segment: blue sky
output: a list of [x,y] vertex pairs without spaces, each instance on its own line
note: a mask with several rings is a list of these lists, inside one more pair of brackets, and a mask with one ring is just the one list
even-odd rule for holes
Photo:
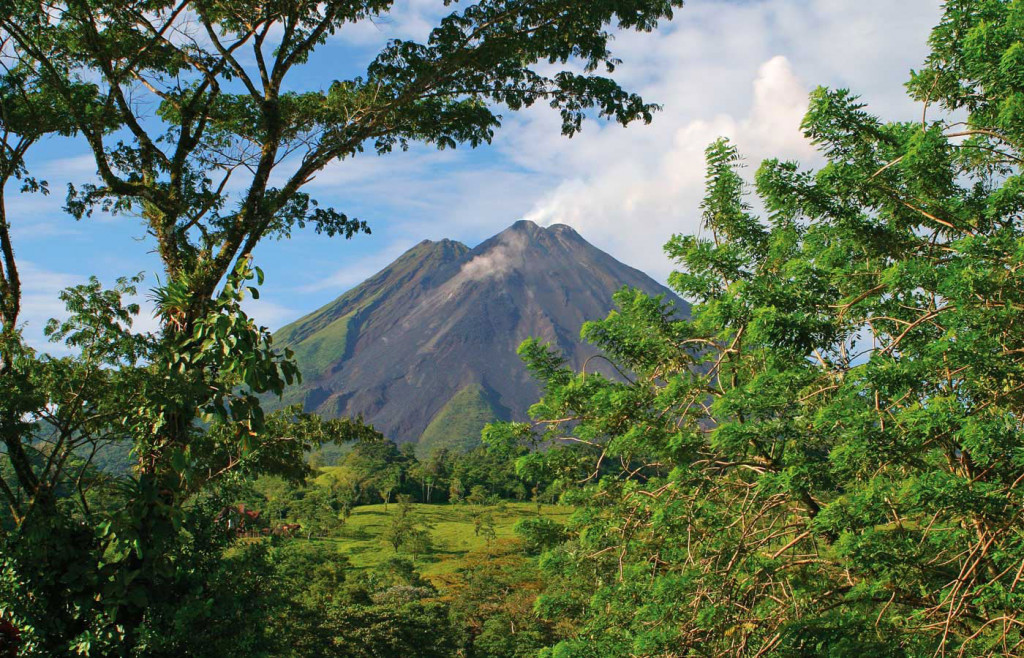
[[[938,0],[693,0],[655,34],[619,34],[612,48],[623,61],[617,72],[619,81],[665,107],[650,126],[629,126],[592,122],[573,140],[560,136],[558,118],[545,106],[505,117],[504,126],[491,146],[440,152],[421,146],[382,157],[367,154],[329,166],[308,188],[319,200],[370,223],[374,234],[347,241],[300,231],[289,240],[264,242],[254,256],[267,275],[262,298],[248,309],[262,323],[275,329],[335,298],[423,239],[453,238],[473,246],[523,216],[543,224],[568,223],[599,248],[663,281],[672,268],[660,248],[673,233],[696,231],[702,190],[704,146],[722,134],[734,139],[749,161],[751,172],[764,156],[793,158],[813,166],[817,157],[797,130],[810,90],[819,85],[850,88],[862,95],[874,112],[891,119],[919,118],[921,111],[905,98],[902,86],[910,69],[919,66],[927,52],[926,38],[942,11]],[[25,288],[25,335],[40,348],[45,319],[62,314],[56,291],[95,275],[108,284],[121,275],[147,272],[147,285],[153,285],[160,266],[136,218],[95,216],[77,222],[60,211],[67,183],[90,181],[95,169],[83,144],[71,139],[54,139],[32,153],[31,171],[51,184],[51,196],[10,196],[8,210]],[[341,31],[292,81],[296,89],[326,87],[332,80],[356,76],[388,38],[422,38],[445,9],[441,0],[398,0],[391,15]]]

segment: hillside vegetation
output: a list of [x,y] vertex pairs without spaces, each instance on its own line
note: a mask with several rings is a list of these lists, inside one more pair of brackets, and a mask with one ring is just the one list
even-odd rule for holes
[[507,410],[503,410],[493,400],[494,394],[487,391],[478,384],[473,384],[459,390],[437,413],[423,432],[416,446],[417,454],[425,457],[442,448],[451,450],[468,451],[479,445],[481,433],[486,425],[497,420],[509,420]]

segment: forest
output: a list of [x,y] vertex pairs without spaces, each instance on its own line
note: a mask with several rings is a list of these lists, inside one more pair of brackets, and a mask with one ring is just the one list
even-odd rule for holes
[[[854,90],[817,88],[801,127],[819,155],[814,167],[781,158],[751,163],[724,137],[708,145],[700,233],[664,236],[676,267],[668,283],[693,309],[683,318],[664,299],[623,288],[610,314],[587,321],[581,332],[619,376],[573,368],[555,346],[531,338],[518,351],[542,390],[528,421],[490,424],[476,449],[419,455],[356,418],[324,419],[293,406],[270,413],[262,407],[301,377],[292,358],[241,307],[264,283],[253,249],[304,228],[332,237],[367,239],[369,224],[316,201],[307,183],[328,164],[363,154],[382,157],[418,142],[443,148],[487,146],[508,112],[548,105],[568,137],[596,119],[628,124],[656,121],[660,107],[617,83],[613,32],[652,32],[683,8],[682,0],[454,0],[424,43],[392,39],[359,76],[318,87],[300,75],[307,60],[336,32],[389,11],[391,0],[7,0],[0,19],[0,657],[103,656],[274,656],[586,658],[704,656],[1024,656],[1024,88],[1024,0],[948,0],[929,40],[929,55],[905,85],[921,116],[908,122],[876,116]],[[9,199],[51,190],[29,167],[31,150],[54,138],[76,138],[89,147],[99,179],[67,190],[68,222],[114,212],[141,222],[164,271],[155,285],[130,274],[108,288],[95,278],[60,294],[67,313],[45,329],[57,356],[32,348],[21,331],[23,297]],[[147,289],[156,309],[156,330],[132,329]]]

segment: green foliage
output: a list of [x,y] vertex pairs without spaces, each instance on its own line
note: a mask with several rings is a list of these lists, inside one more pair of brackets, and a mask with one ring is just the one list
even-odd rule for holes
[[401,488],[405,480],[406,472],[414,460],[410,455],[402,453],[394,442],[387,440],[378,435],[356,442],[342,463],[344,474],[339,473],[341,486],[349,488],[354,494],[353,502],[369,503],[377,499],[385,503],[386,507],[394,493]]
[[532,554],[537,554],[563,543],[567,538],[565,528],[562,524],[549,518],[537,517],[524,519],[516,523],[514,530],[517,536],[522,539],[528,551]]
[[483,510],[474,510],[473,520],[474,524],[474,534],[478,537],[483,538],[488,546],[497,536],[494,516],[491,510],[485,509]]
[[349,570],[347,559],[323,543],[294,540],[270,551],[277,591],[263,602],[277,615],[273,629],[281,635],[275,639],[273,655],[302,657],[331,656],[381,656],[400,655],[430,657],[454,655],[460,641],[459,635],[449,616],[449,607],[437,599],[437,592],[418,575],[411,562],[399,559],[382,564],[373,571],[355,575]]
[[466,655],[476,658],[525,658],[534,656],[555,637],[554,626],[538,618],[532,609],[543,584],[535,562],[521,555],[521,546],[516,542],[496,542],[483,551],[471,553],[462,562],[458,569],[440,579],[445,598],[451,602],[453,616],[461,622],[468,635]]
[[353,609],[329,610],[334,645],[346,655],[355,658],[381,658],[385,656],[408,656],[416,658],[447,658],[455,654],[459,645],[459,637],[449,618],[447,606],[423,596],[426,592],[392,589],[377,597],[378,605]]
[[327,490],[321,487],[311,487],[295,505],[295,515],[308,539],[314,536],[324,536],[338,527],[343,523],[342,512],[336,501]]
[[[21,629],[26,655],[62,655],[70,650],[101,654],[129,644],[147,655],[174,654],[193,641],[206,647],[201,635],[178,632],[188,615],[219,624],[233,624],[227,617],[215,618],[210,602],[225,597],[217,609],[227,614],[233,604],[247,610],[231,580],[233,565],[219,561],[230,538],[221,527],[208,525],[218,513],[211,502],[239,478],[271,473],[298,479],[307,473],[303,453],[326,441],[347,442],[366,434],[368,428],[354,421],[325,421],[288,409],[264,418],[252,394],[283,385],[292,371],[269,346],[269,335],[240,314],[244,280],[259,275],[243,268],[217,298],[214,315],[197,323],[194,333],[180,342],[129,331],[138,307],[122,300],[136,292],[137,279],[120,281],[115,289],[105,290],[94,280],[61,294],[70,312],[67,321],[50,323],[46,332],[77,350],[76,357],[52,358],[22,350],[11,364],[23,378],[14,382],[33,395],[20,397],[20,424],[4,424],[8,460],[1,470],[9,510],[2,515],[5,586],[2,599],[7,614]],[[136,467],[116,474],[97,470],[93,460],[103,452],[125,454],[130,446]],[[205,413],[211,425],[183,425],[180,444],[167,442],[163,433],[169,419],[196,418]],[[160,313],[176,318],[176,288],[159,289]],[[208,580],[217,590],[204,595],[195,585]],[[226,642],[235,631],[220,630],[217,635]]]
[[827,162],[817,171],[770,159],[757,170],[752,203],[736,149],[723,139],[708,147],[702,234],[674,237],[665,249],[681,265],[670,281],[678,292],[696,302],[691,320],[679,320],[660,301],[629,290],[617,295],[618,311],[582,330],[626,376],[623,382],[571,371],[553,350],[532,340],[520,352],[544,386],[544,397],[531,412],[547,431],[537,439],[574,438],[524,462],[565,482],[563,500],[578,505],[565,542],[550,548],[540,560],[548,585],[535,606],[542,618],[571,624],[544,656],[721,655],[841,656],[1016,655],[1024,644],[1019,572],[1024,559],[1019,534],[1024,445],[1024,336],[1021,332],[1024,195],[1018,182],[1024,136],[1016,108],[1024,104],[1017,63],[1024,40],[1024,2],[981,0],[947,3],[926,68],[912,75],[909,92],[927,107],[923,122],[883,124],[848,90],[816,90],[803,126]]
[[411,498],[403,495],[399,499],[399,503],[396,511],[381,536],[381,540],[392,547],[395,552],[402,550],[415,554],[427,553],[430,549],[430,538],[429,527],[414,516]]
[[[561,114],[563,134],[577,133],[588,114],[621,122],[650,121],[655,107],[596,71],[615,69],[608,28],[648,31],[670,16],[682,0],[541,0],[469,2],[453,7],[424,44],[392,39],[358,77],[303,88],[298,70],[337,31],[388,12],[391,0],[175,3],[144,1],[38,3],[12,0],[0,14],[5,63],[0,83],[0,459],[0,618],[19,632],[22,655],[180,655],[226,652],[240,616],[260,618],[237,594],[232,574],[259,590],[259,579],[222,555],[232,537],[206,505],[246,480],[269,474],[297,481],[306,475],[305,453],[324,440],[385,443],[357,422],[327,424],[291,409],[267,418],[259,396],[280,395],[298,376],[290,351],[274,349],[269,332],[246,316],[240,305],[263,282],[250,257],[261,240],[308,227],[330,236],[369,233],[367,223],[320,204],[302,189],[325,166],[369,149],[380,155],[418,140],[441,148],[488,143],[499,125],[500,105],[515,111],[545,101]],[[75,352],[72,358],[41,357],[25,346],[18,331],[21,289],[4,196],[11,181],[27,193],[48,191],[25,167],[28,148],[47,134],[78,135],[95,160],[98,182],[69,186],[65,209],[81,221],[97,210],[139,217],[164,268],[165,281],[152,292],[160,330],[150,334],[132,332],[137,278],[105,291],[95,279],[62,295],[71,318],[48,325],[48,334]],[[364,619],[385,619],[364,637],[342,614],[327,641],[293,645],[324,652],[341,636],[348,655],[372,655],[374,644],[414,656],[395,610],[374,610]],[[274,492],[275,513],[303,515],[310,533],[330,531],[331,514],[355,504],[341,486],[326,494],[297,488]],[[358,482],[387,501],[406,484],[401,458],[355,450],[374,476]],[[453,645],[440,623],[447,613],[432,602],[410,599],[401,610],[411,625],[438,636],[427,644],[442,653]],[[100,454],[128,454],[132,465],[116,475],[96,471],[92,460]],[[253,656],[269,648],[254,631],[233,649]],[[302,599],[267,596],[266,615]],[[290,501],[295,490],[310,494]]]

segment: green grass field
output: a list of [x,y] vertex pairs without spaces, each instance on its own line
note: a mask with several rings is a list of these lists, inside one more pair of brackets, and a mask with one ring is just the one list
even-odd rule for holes
[[[448,505],[414,504],[412,515],[428,526],[433,546],[431,553],[415,556],[400,551],[399,555],[413,559],[419,571],[426,576],[448,572],[457,568],[463,556],[472,551],[486,548],[488,541],[474,533],[474,515],[483,509],[491,510],[495,522],[496,542],[514,536],[513,527],[518,520],[538,516],[538,506],[534,503],[505,503],[497,506],[479,507],[466,504]],[[354,509],[345,526],[332,537],[316,540],[335,544],[340,553],[348,557],[353,567],[362,569],[375,567],[397,554],[392,547],[381,541],[380,536],[399,507],[393,502],[385,513],[383,505],[360,506]],[[542,516],[565,524],[573,508],[544,504],[539,511]]]

